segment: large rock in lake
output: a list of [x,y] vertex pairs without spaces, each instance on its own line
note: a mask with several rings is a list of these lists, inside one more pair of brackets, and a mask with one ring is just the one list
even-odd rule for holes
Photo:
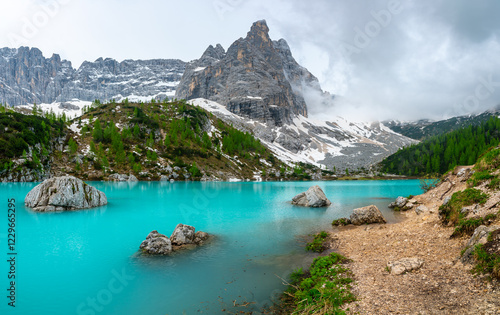
[[323,207],[331,205],[331,202],[327,198],[323,191],[319,186],[316,185],[311,187],[305,192],[303,192],[295,196],[292,200],[292,204],[301,206],[312,207]]
[[386,223],[386,221],[379,209],[374,205],[364,207],[355,209],[354,208],[353,212],[350,216],[350,220],[352,224],[357,225],[377,223]]
[[150,232],[144,241],[141,243],[140,248],[144,253],[152,255],[169,255],[172,251],[172,247],[171,240],[166,236],[157,232],[155,229],[154,231]]
[[25,205],[36,211],[46,212],[53,211],[73,210],[97,207],[107,204],[107,198],[104,193],[89,185],[79,179],[72,176],[63,176],[48,179],[35,187],[28,193],[25,199]]
[[192,244],[194,243],[195,235],[195,228],[192,226],[180,224],[178,224],[175,229],[171,236],[171,240],[173,244],[180,246],[181,245]]

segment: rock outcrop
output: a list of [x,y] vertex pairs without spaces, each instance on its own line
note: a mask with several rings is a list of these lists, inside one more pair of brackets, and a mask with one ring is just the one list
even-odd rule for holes
[[157,232],[155,229],[154,231],[150,232],[144,241],[141,243],[140,248],[144,253],[151,255],[169,255],[172,251],[172,247],[171,240],[166,236]]
[[46,212],[53,211],[76,210],[101,206],[107,204],[107,198],[104,193],[89,185],[79,179],[72,176],[63,176],[48,179],[35,187],[28,193],[25,199],[25,205],[36,211]]
[[390,261],[387,265],[388,269],[391,274],[398,275],[404,274],[404,273],[420,269],[423,265],[425,261],[419,258],[404,258],[397,261],[391,262]]
[[215,101],[223,105],[230,111],[236,114],[269,124],[279,126],[291,122],[295,115],[307,116],[307,109],[302,90],[305,86],[316,89],[322,93],[317,79],[306,69],[296,63],[285,40],[272,41],[269,35],[269,29],[265,20],[254,22],[246,38],[241,38],[236,41],[228,48],[227,53],[219,44],[215,47],[209,46],[200,59],[188,64],[176,92],[176,97],[188,99],[204,98]]
[[176,87],[184,71],[185,62],[178,60],[165,59],[145,60],[126,60],[121,62],[108,58],[100,58],[93,62],[84,62],[78,70],[74,69],[69,61],[61,59],[59,55],[55,54],[50,58],[45,58],[40,50],[36,48],[22,47],[16,49],[4,48],[0,49],[0,103],[12,105],[21,105],[37,103],[46,103],[70,101],[76,99],[87,101],[98,99],[102,101],[137,96],[161,99],[174,96]]
[[375,205],[371,205],[365,207],[354,209],[352,214],[350,216],[349,220],[352,224],[357,225],[367,224],[380,223],[386,223],[386,221],[379,209]]
[[330,199],[329,201],[326,196],[322,190],[319,186],[316,185],[311,187],[305,192],[303,192],[295,196],[292,200],[292,204],[300,206],[311,207],[326,207],[331,205]]
[[483,244],[487,243],[488,235],[492,232],[500,229],[500,226],[494,225],[489,226],[481,225],[475,229],[474,233],[468,241],[465,247],[465,250],[461,258],[461,262],[465,264],[468,263],[473,263],[474,261],[473,253],[474,253],[475,246],[479,244]]
[[182,224],[178,224],[174,230],[170,238],[157,232],[156,230],[151,232],[141,244],[140,248],[143,253],[149,255],[168,255],[178,250],[194,248],[203,245],[206,241],[210,239],[210,235],[208,233],[200,231],[196,232],[194,227],[192,226]]

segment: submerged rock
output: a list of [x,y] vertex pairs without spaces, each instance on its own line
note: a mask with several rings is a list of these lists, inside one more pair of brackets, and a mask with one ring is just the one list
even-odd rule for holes
[[150,232],[144,241],[141,243],[140,248],[144,253],[152,255],[169,255],[172,251],[172,247],[171,240],[166,236],[157,232],[155,229],[154,231]]
[[301,206],[310,207],[325,207],[331,205],[331,202],[327,198],[323,191],[319,186],[316,185],[311,187],[305,192],[303,192],[295,196],[292,200],[292,204]]
[[391,274],[398,275],[415,270],[417,270],[421,268],[424,262],[425,261],[419,258],[404,258],[394,262],[389,262],[387,265],[388,269]]
[[25,205],[36,211],[46,212],[53,211],[73,210],[97,207],[107,204],[107,198],[104,193],[89,185],[79,179],[72,176],[63,176],[48,179],[35,187],[28,193],[25,199]]
[[350,222],[355,225],[367,224],[378,223],[386,223],[386,221],[379,209],[374,205],[364,207],[355,209],[354,208],[353,212],[350,216]]

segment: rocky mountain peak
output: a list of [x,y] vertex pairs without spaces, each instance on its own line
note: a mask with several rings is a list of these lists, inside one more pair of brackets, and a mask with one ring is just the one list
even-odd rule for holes
[[269,28],[265,20],[259,20],[261,21],[254,22],[250,30],[247,34],[246,40],[256,47],[261,48],[268,48],[272,47],[272,42],[269,36]]
[[[296,82],[316,80],[305,68],[299,66],[293,58],[287,43],[283,40],[274,43],[269,36],[269,28],[265,20],[254,22],[246,37],[236,40],[224,53],[222,47],[209,46],[201,58],[192,62],[187,66],[176,93],[176,97],[188,99],[203,98],[215,101],[223,105],[233,113],[263,122],[278,126],[291,122],[294,116],[300,115],[307,116],[307,107],[303,97],[301,88],[295,88]],[[317,87],[320,90],[318,82]]]

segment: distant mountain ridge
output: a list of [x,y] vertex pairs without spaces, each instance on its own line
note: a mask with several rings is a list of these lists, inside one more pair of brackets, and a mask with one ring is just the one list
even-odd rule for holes
[[122,99],[126,97],[137,100],[163,99],[174,96],[176,87],[185,69],[185,62],[175,59],[127,60],[120,62],[110,58],[100,58],[93,62],[84,62],[78,69],[74,69],[70,61],[62,60],[59,55],[55,54],[50,58],[45,58],[38,48],[21,47],[17,49],[7,48],[0,48],[0,103],[7,104],[12,106],[39,103],[48,103],[69,101],[73,99],[84,101]]
[[392,130],[415,140],[424,140],[433,136],[437,136],[472,125],[476,126],[488,120],[492,116],[500,116],[500,108],[498,107],[479,114],[453,117],[445,120],[436,121],[426,120],[426,119],[413,122],[385,121],[384,124]]

